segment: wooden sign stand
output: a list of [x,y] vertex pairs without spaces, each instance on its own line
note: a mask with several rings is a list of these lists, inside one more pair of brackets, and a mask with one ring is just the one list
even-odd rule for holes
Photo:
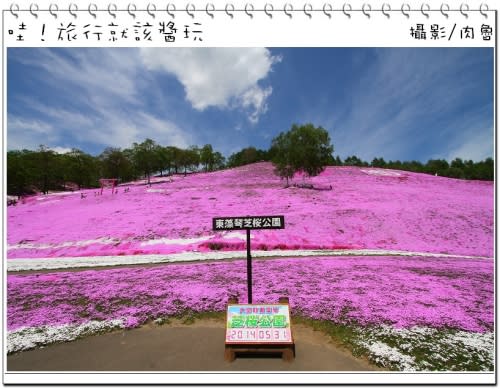
[[[295,344],[292,338],[292,343],[285,344],[281,343],[271,344],[273,343],[244,344],[226,343],[225,348],[224,357],[226,361],[231,362],[235,360],[237,353],[252,354],[281,354],[284,361],[291,362],[295,357]],[[282,297],[278,300],[280,304],[288,304],[289,302],[288,297]],[[238,300],[236,297],[232,297],[228,300],[228,304],[238,304]],[[227,324],[227,317],[226,322]]]
[[[227,332],[229,327],[226,328],[225,361],[232,362],[236,357],[236,353],[260,354],[265,353],[281,353],[283,360],[290,361],[295,357],[295,346],[291,329],[289,303],[288,297],[281,297],[278,304],[263,304],[267,305],[266,312],[262,317],[272,316],[267,309],[285,310],[285,314],[276,315],[273,320],[273,338],[271,338],[269,318],[262,319],[265,323],[266,333],[259,329],[255,332],[255,321],[246,331],[244,336],[242,329],[239,334]],[[285,219],[283,215],[263,216],[248,216],[216,217],[212,219],[212,227],[214,231],[246,230],[247,268],[247,279],[248,301],[247,309],[259,309],[252,302],[252,264],[250,234],[250,230],[275,229],[285,229]],[[231,321],[231,326],[233,330],[242,326],[241,319],[236,319],[234,312],[228,313],[232,305],[238,305],[238,300],[235,296],[228,300],[227,316],[239,323],[235,327]],[[228,317],[226,317],[226,325],[228,325]],[[289,330],[283,328],[289,325]],[[251,339],[245,338],[251,335]],[[252,315],[252,320],[256,319]],[[234,336],[238,336],[235,340]]]

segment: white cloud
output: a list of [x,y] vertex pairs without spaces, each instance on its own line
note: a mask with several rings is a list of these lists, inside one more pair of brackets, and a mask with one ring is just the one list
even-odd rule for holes
[[179,81],[184,87],[187,99],[195,109],[202,111],[208,107],[229,108],[242,108],[250,111],[249,120],[253,123],[257,122],[260,115],[266,112],[267,108],[266,102],[272,91],[271,87],[263,88],[257,83],[266,78],[271,71],[274,64],[280,61],[280,57],[272,56],[269,50],[262,48],[175,48],[164,50],[141,48],[141,58],[148,69],[162,71],[175,75]]
[[267,98],[271,95],[272,91],[271,87],[264,89],[259,88],[261,87],[254,86],[246,91],[240,98],[241,104],[244,108],[249,108],[253,107],[254,111],[249,115],[249,121],[256,125],[261,114],[263,114],[267,111],[268,107],[266,103]]
[[79,141],[87,141],[91,139],[95,142],[115,147],[126,148],[130,147],[135,142],[143,142],[146,138],[150,138],[162,145],[170,145],[184,148],[189,146],[193,142],[193,138],[189,133],[184,131],[171,121],[157,116],[142,110],[139,110],[119,115],[116,111],[109,112],[101,111],[100,114],[102,116],[97,125],[76,133],[75,136]]
[[141,71],[141,65],[135,49],[122,49],[115,50],[93,49],[71,49],[60,51],[45,49],[35,51],[35,55],[28,57],[16,57],[24,64],[40,68],[45,71],[44,80],[51,85],[54,89],[62,91],[76,100],[84,100],[77,97],[82,96],[88,105],[112,103],[114,99],[124,100],[128,102],[136,102],[141,101],[137,95],[137,83],[140,79]]
[[65,154],[71,152],[72,149],[70,148],[57,146],[55,147],[50,147],[51,150],[58,154]]
[[44,135],[48,135],[54,133],[54,129],[52,125],[39,120],[33,119],[27,119],[16,117],[10,117],[9,115],[8,122],[8,128],[15,131],[25,131]]
[[93,117],[74,110],[69,110],[58,107],[58,108],[53,107],[35,100],[30,97],[28,98],[22,98],[22,99],[26,106],[32,109],[37,111],[44,116],[48,117],[53,121],[59,123],[70,123],[71,126],[80,128],[83,127],[88,127],[94,125]]
[[141,49],[137,48],[102,49],[26,49],[9,52],[10,60],[30,68],[30,80],[37,88],[48,92],[51,97],[46,100],[15,94],[8,104],[19,104],[14,116],[10,112],[8,123],[8,149],[36,148],[42,144],[65,151],[67,145],[98,145],[102,147],[112,146],[125,148],[148,137],[163,145],[172,145],[185,148],[200,141],[184,112],[178,113],[166,108],[174,96],[157,81],[159,75],[147,70],[163,71],[175,76],[184,87],[187,100],[193,108],[201,111],[209,107],[242,111],[254,125],[268,109],[268,98],[273,93],[270,85],[260,85],[272,70],[272,65],[281,60],[265,48],[245,49]]
[[59,130],[52,125],[40,120],[26,119],[13,116],[9,116],[7,125],[8,133],[7,148],[11,150],[24,148],[32,150],[38,149],[40,145],[48,146],[48,148],[59,154],[63,154],[71,151],[71,148],[58,146],[50,146],[61,141],[61,136]]
[[194,141],[193,137],[179,128],[178,126],[168,120],[160,119],[150,114],[142,112],[135,118],[144,130],[140,133],[143,139],[148,137],[153,139],[159,143],[164,145],[166,144],[182,148],[186,148],[195,142]]
[[9,116],[8,131],[8,149],[37,148],[40,143],[55,149],[66,150],[65,145],[75,143],[75,141],[125,148],[131,146],[133,142],[140,142],[149,137],[161,144],[165,144],[186,147],[193,142],[193,137],[184,129],[180,127],[167,118],[151,112],[151,107],[142,99],[141,94],[145,90],[156,95],[162,94],[159,86],[152,82],[141,61],[138,49],[80,49],[60,50],[40,49],[42,50],[25,51],[23,55],[17,55],[16,60],[24,64],[36,68],[37,80],[43,88],[48,87],[51,92],[66,97],[63,101],[56,104],[49,102],[43,102],[24,96],[16,96],[28,111],[24,118]]
[[54,127],[50,124],[42,120],[21,118],[13,115],[8,115],[7,126],[7,150],[13,150],[28,149],[33,150],[37,149],[42,144],[46,145],[58,140],[58,136]]
[[489,158],[493,157],[493,142],[492,138],[493,128],[490,132],[482,132],[480,133],[472,139],[466,141],[458,147],[450,151],[447,158],[446,158],[449,162],[456,158],[460,158],[464,160],[472,160],[477,162]]
[[[477,162],[493,156],[494,150],[493,108],[492,103],[490,105],[468,113],[467,117],[461,117],[450,123],[447,127],[444,132],[450,137],[448,155],[445,156],[448,161],[458,158],[475,161]],[[435,158],[442,158],[442,156],[435,156]]]

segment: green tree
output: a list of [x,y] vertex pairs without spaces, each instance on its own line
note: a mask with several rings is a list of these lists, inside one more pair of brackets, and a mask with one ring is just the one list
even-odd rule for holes
[[136,165],[137,169],[141,171],[147,179],[148,186],[150,184],[150,180],[151,176],[155,171],[159,170],[159,165],[157,149],[159,147],[156,142],[148,138],[143,142],[139,144],[137,143],[133,143],[134,161],[135,166]]
[[348,156],[344,161],[344,166],[358,166],[360,167],[365,165],[365,164],[361,159],[354,155],[350,156]]
[[462,171],[465,167],[464,161],[460,158],[456,158],[451,162],[450,167],[455,168],[462,169]]
[[424,172],[424,165],[419,161],[413,160],[410,162],[404,162],[403,165],[404,170],[421,173]]
[[475,168],[474,163],[472,160],[464,160],[463,162],[464,166],[463,170],[466,178],[469,179],[474,179],[475,174],[474,172]]
[[40,145],[38,150],[34,155],[34,159],[36,163],[36,170],[35,168],[38,183],[37,187],[38,186],[41,190],[43,194],[48,194],[48,190],[55,187],[56,173],[56,156],[55,152],[44,145]]
[[179,174],[179,170],[182,166],[183,160],[184,159],[183,152],[184,151],[179,148],[174,146],[167,146],[165,148],[169,161],[170,159],[169,173],[171,168],[172,169],[173,169],[175,174]]
[[272,160],[273,151],[272,146],[269,151],[258,149],[252,146],[243,149],[238,152],[232,154],[229,158],[227,163],[229,167],[236,167],[257,162],[262,161],[267,161]]
[[335,166],[342,166],[343,164],[343,163],[340,157],[338,156],[337,155],[334,159],[334,160],[332,165]]
[[207,144],[203,146],[203,147],[200,151],[200,163],[205,166],[204,167],[205,172],[212,171],[213,171],[214,167],[214,159],[215,157],[212,146],[209,144]]
[[424,168],[426,173],[431,174],[436,174],[440,176],[445,176],[447,171],[449,167],[449,165],[447,161],[443,159],[429,159]]
[[133,151],[129,149],[128,151],[117,148],[107,147],[99,156],[101,171],[101,178],[115,178],[119,179],[123,182],[136,178],[133,166]]
[[80,189],[84,186],[88,187],[97,185],[97,174],[98,176],[96,160],[90,155],[78,149],[74,148],[70,151],[62,156],[67,162],[65,165],[66,169],[65,180],[67,180],[76,183]]
[[402,170],[403,170],[403,166],[401,161],[400,160],[396,160],[394,161],[391,160],[387,163],[387,167],[391,169]]
[[224,168],[225,164],[225,157],[218,151],[213,154],[213,166],[214,170],[219,170]]
[[272,162],[274,166],[276,174],[280,177],[286,179],[286,186],[289,187],[289,179],[292,179],[296,171],[295,165],[293,159],[293,149],[291,136],[287,133],[282,132],[272,140],[271,148],[273,156]]
[[486,160],[478,162],[474,164],[474,177],[475,179],[484,180],[493,180],[494,178],[494,162],[492,158],[487,158]]
[[454,178],[461,179],[465,178],[465,174],[461,168],[450,166],[445,172],[445,176],[448,177]]
[[143,177],[144,172],[143,171],[138,168],[140,167],[136,164],[135,157],[135,151],[133,147],[122,149],[123,155],[129,163],[128,168],[129,166],[129,170],[130,178],[128,179],[124,179],[121,181],[127,181],[131,179],[135,180],[141,177]]
[[287,180],[287,185],[296,172],[302,171],[310,177],[318,175],[324,170],[326,165],[332,160],[333,147],[330,143],[330,138],[328,132],[321,127],[315,127],[311,124],[299,125],[294,124],[289,132],[283,133],[283,132],[273,139],[271,146],[275,171],[279,176]]
[[158,146],[156,150],[157,157],[158,167],[160,171],[160,175],[163,176],[163,172],[166,171],[170,171],[172,164],[173,163],[171,154],[168,149],[168,148],[160,146]]
[[197,146],[193,145],[188,148],[187,152],[188,166],[189,170],[193,172],[198,170],[200,163],[200,150]]
[[384,159],[385,158],[374,158],[371,163],[371,165],[372,167],[383,168],[387,166],[387,164]]
[[188,150],[184,149],[179,149],[179,151],[177,154],[178,168],[184,170],[184,176],[188,175],[187,174],[187,170],[189,165],[189,159]]
[[304,172],[310,177],[315,176],[321,173],[332,159],[333,147],[330,142],[330,137],[327,131],[321,127],[315,127],[311,124],[306,124],[301,126],[293,125],[290,131],[290,135],[292,139],[293,157],[294,163],[296,170]]
[[33,152],[28,150],[18,151],[20,150],[7,151],[7,193],[10,195],[15,195],[20,198],[23,194],[27,193],[27,188],[34,178],[33,166],[30,162],[30,156]]
[[200,159],[199,150],[196,146],[192,146],[187,149],[179,149],[178,153],[178,158],[179,168],[182,168],[184,170],[184,174],[186,177],[188,171],[196,171],[200,163]]

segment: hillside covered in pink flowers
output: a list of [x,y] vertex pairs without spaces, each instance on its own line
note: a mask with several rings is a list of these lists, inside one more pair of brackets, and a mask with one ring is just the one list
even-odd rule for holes
[[[286,189],[268,162],[223,171],[155,178],[151,186],[141,182],[122,184],[115,195],[107,188],[101,196],[96,189],[29,197],[7,209],[7,350],[12,353],[119,328],[134,328],[151,321],[160,323],[169,317],[193,313],[224,311],[229,296],[237,295],[242,302],[247,300],[244,231],[212,232],[212,217],[285,215],[285,229],[252,231],[253,261],[253,295],[255,303],[274,302],[281,296],[288,296],[292,315],[349,328],[353,337],[350,344],[373,362],[397,370],[493,370],[494,358],[494,195],[493,182],[469,181],[392,170],[351,167],[329,167],[315,178],[295,177],[294,184]],[[192,263],[167,263],[169,258]]]
[[[288,187],[274,174],[271,163],[258,163],[233,169],[158,179],[150,186],[139,182],[120,186],[116,195],[106,188],[100,197],[97,190],[57,193],[30,197],[7,209],[7,259],[28,258],[154,254],[177,253],[187,251],[244,250],[244,234],[237,232],[216,233],[212,232],[212,218],[223,216],[262,215],[284,215],[286,228],[282,230],[252,231],[252,249],[268,250],[283,249],[385,249],[489,257],[493,256],[494,190],[492,182],[461,180],[393,170],[351,167],[329,167],[319,176],[304,180],[315,189]],[[304,183],[303,177],[295,177],[295,183]]]

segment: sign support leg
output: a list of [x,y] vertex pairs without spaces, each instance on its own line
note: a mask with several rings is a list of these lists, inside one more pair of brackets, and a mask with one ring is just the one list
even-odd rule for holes
[[250,234],[250,229],[246,229],[246,235],[247,257],[247,275],[248,297],[248,304],[252,304],[252,272],[251,255]]

